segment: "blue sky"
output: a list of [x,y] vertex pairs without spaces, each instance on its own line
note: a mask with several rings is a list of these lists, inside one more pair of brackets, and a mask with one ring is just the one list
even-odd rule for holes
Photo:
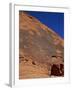
[[28,15],[29,14],[35,17],[44,24],[55,31],[57,34],[63,38],[64,38],[64,13],[52,12],[44,12],[32,11],[28,11]]

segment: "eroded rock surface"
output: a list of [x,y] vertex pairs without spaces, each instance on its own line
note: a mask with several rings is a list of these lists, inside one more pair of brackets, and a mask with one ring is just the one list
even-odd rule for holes
[[38,20],[35,17],[31,16],[26,12],[20,11],[19,14],[19,77],[20,79],[31,78],[36,78],[40,77],[41,78],[45,77],[58,76],[64,76],[64,50],[63,39],[59,36],[52,30],[48,27],[43,24]]

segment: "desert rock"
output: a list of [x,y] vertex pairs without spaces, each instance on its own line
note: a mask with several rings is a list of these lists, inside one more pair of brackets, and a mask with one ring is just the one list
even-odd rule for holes
[[[19,14],[19,77],[20,79],[31,78],[38,78],[51,77],[51,75],[58,76],[64,76],[64,67],[62,66],[62,74],[60,73],[59,68],[59,67],[56,66],[64,65],[64,47],[63,42],[64,42],[62,38],[51,29],[45,25],[37,19],[34,17],[30,15],[26,12],[20,11]],[[58,74],[60,75],[55,75],[55,73],[56,73],[59,72]],[[53,71],[55,71],[54,73],[53,75]]]

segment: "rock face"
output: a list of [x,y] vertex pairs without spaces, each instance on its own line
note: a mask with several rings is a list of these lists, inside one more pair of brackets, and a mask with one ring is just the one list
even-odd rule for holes
[[55,76],[64,76],[64,47],[63,42],[64,42],[62,38],[58,36],[55,32],[45,25],[43,24],[38,20],[34,17],[27,14],[29,13],[21,11],[19,13],[19,79],[34,78],[41,78]]

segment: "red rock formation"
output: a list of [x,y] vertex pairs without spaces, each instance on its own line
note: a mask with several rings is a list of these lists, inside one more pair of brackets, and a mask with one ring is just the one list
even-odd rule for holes
[[[20,11],[19,14],[19,78],[21,79],[30,78],[34,78],[41,77],[39,78],[47,77],[51,77],[51,75],[58,76],[63,76],[64,74],[64,67],[62,66],[64,63],[64,50],[63,39],[59,36],[52,30],[50,28],[43,24],[38,20],[34,17],[29,15],[25,12]],[[56,65],[60,66],[57,69]],[[56,73],[59,72],[58,74]],[[53,73],[54,71],[54,75]],[[56,66],[53,66],[54,65]],[[59,68],[60,67],[62,68]],[[61,75],[58,75],[59,74]]]

